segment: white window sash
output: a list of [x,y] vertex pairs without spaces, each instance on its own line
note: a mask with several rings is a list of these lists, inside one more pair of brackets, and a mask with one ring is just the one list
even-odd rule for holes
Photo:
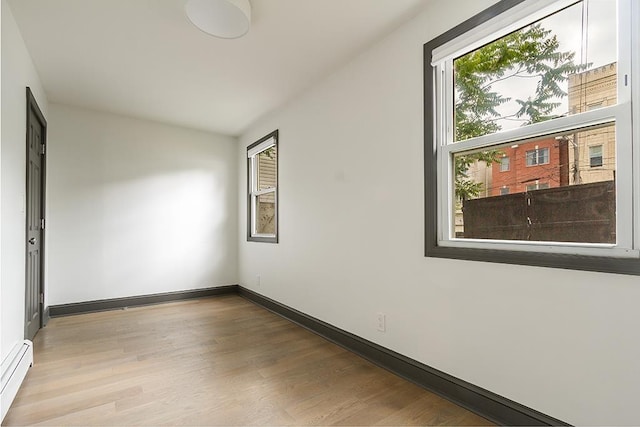
[[[624,5],[621,14],[626,13],[628,17],[627,25],[629,25],[631,35],[629,42],[624,41],[619,48],[631,50],[634,45],[637,53],[637,46],[640,45],[640,26],[636,23],[640,22],[640,2],[634,1],[629,5]],[[634,148],[630,161],[632,161],[632,165],[640,165],[640,133],[640,106],[636,105],[632,112],[632,122],[634,125],[631,130],[631,139],[635,141]],[[629,83],[631,86],[631,93],[632,99],[636,102],[640,102],[640,55],[636,54],[632,55],[629,74]],[[640,171],[636,170],[633,175],[632,180],[634,190],[633,210],[635,213],[636,218],[640,217]],[[640,221],[640,219],[637,219],[633,236],[636,247],[640,247],[640,225],[637,225]],[[634,21],[636,25],[631,25]]]
[[250,193],[252,194],[255,190],[257,187],[257,164],[255,156],[254,156],[249,157],[250,166],[249,164],[250,174]]
[[251,158],[264,151],[272,147],[276,144],[275,138],[271,137],[254,147],[247,151],[247,158]]
[[[619,113],[616,118],[616,184],[617,232],[618,244],[622,247],[640,249],[640,240],[636,237],[640,226],[634,222],[634,215],[640,218],[640,210],[634,210],[634,205],[640,197],[640,186],[633,184],[640,171],[634,171],[634,153],[637,153],[640,142],[638,135],[634,135],[634,129],[640,127],[640,122],[632,120],[632,112],[631,103],[632,99],[639,104],[634,106],[636,111],[640,108],[640,97],[632,98],[631,61],[638,59],[638,46],[640,42],[636,28],[640,18],[640,9],[637,0],[618,0],[618,51],[618,104],[629,106]],[[636,87],[640,81],[636,79]]]
[[622,248],[618,245],[606,244],[561,242],[529,241],[474,239],[451,239],[440,241],[438,246],[449,247],[487,249],[532,252],[530,251],[555,254],[568,254],[591,256],[611,256],[621,258],[640,258],[640,251],[634,249]]
[[533,124],[526,126],[502,131],[457,142],[452,142],[448,144],[444,148],[453,152],[458,152],[467,151],[505,144],[536,139],[546,136],[571,132],[577,129],[602,125],[614,122],[623,115],[624,111],[629,109],[630,105],[626,104],[619,104],[564,117],[554,119]]
[[251,182],[250,189],[251,187],[250,194],[255,195],[260,195],[266,193],[275,191],[277,187],[277,182],[275,187],[267,187],[266,189],[258,190],[258,163],[256,160],[256,156],[254,156],[250,158],[249,157],[251,174],[250,178]]
[[256,200],[256,196],[252,195],[251,195],[250,199],[251,207],[250,205],[251,213],[251,236],[255,236],[256,234],[256,204],[257,206]]
[[265,189],[259,190],[255,190],[257,191],[252,192],[252,195],[259,196],[266,194],[273,193],[275,193],[276,189],[276,187],[270,187]]

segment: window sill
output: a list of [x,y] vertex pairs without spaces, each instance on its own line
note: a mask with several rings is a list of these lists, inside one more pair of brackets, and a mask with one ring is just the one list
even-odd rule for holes
[[509,264],[527,266],[555,268],[630,275],[640,275],[640,259],[636,258],[611,257],[558,253],[551,253],[490,249],[485,249],[465,247],[450,247],[427,243],[425,254],[426,257]]
[[274,243],[278,243],[278,238],[277,236],[273,236],[263,235],[262,236],[258,235],[253,235],[255,236],[247,236],[247,241],[250,242]]

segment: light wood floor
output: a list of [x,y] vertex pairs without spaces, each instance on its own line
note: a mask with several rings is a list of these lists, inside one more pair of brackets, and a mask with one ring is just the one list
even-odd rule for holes
[[35,362],[4,421],[4,425],[382,425],[489,425],[488,421],[392,374],[302,328],[263,309],[240,297],[231,295],[220,297],[53,319],[35,338]]

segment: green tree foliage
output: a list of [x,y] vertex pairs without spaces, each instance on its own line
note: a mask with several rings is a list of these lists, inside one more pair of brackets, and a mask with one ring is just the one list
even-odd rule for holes
[[[497,132],[502,129],[498,121],[502,119],[517,120],[526,125],[552,119],[552,111],[560,105],[560,99],[568,94],[561,88],[561,83],[567,80],[568,75],[583,70],[584,66],[574,64],[575,52],[561,52],[557,37],[538,23],[521,29],[454,60],[456,97],[455,108],[455,140],[460,141]],[[500,150],[490,150],[456,157],[455,162],[455,173],[456,195],[460,201],[477,197],[482,189],[482,185],[470,179],[467,173],[469,166],[476,161],[485,161],[488,165],[499,160]],[[538,80],[535,91],[528,99],[514,99],[518,109],[506,115],[498,113],[498,107],[512,100],[492,89],[495,83],[509,79],[513,80],[518,78]]]
[[456,197],[461,201],[477,197],[483,189],[483,184],[471,179],[468,174],[469,168],[473,163],[481,161],[490,166],[493,162],[497,162],[502,153],[498,150],[488,150],[460,156],[456,156],[454,161],[455,183],[455,187]]

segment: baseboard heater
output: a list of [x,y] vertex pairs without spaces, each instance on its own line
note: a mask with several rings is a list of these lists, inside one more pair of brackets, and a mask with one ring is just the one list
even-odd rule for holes
[[3,420],[11,405],[26,375],[28,370],[33,364],[33,344],[30,340],[25,340],[14,347],[9,355],[2,361],[1,368],[1,381],[0,404],[1,416],[0,421]]

